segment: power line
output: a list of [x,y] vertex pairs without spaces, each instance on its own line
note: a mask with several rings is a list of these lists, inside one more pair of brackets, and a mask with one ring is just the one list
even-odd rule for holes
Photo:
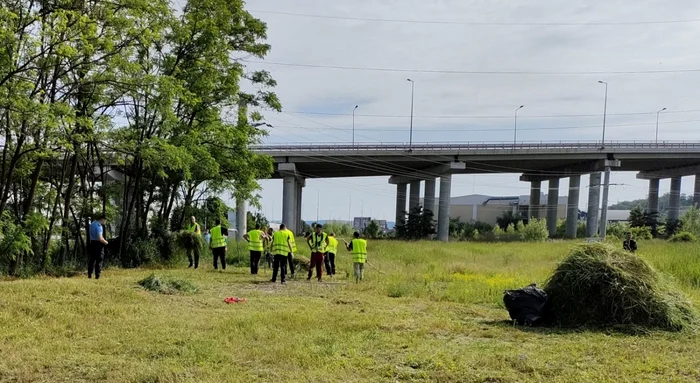
[[364,17],[325,15],[284,12],[260,10],[249,10],[249,12],[267,14],[311,18],[375,22],[394,23],[427,24],[460,25],[479,26],[615,26],[638,25],[670,24],[691,23],[700,22],[700,19],[670,20],[637,21],[617,22],[488,22],[466,21],[436,20],[421,20],[395,19]]
[[294,63],[289,63],[265,61],[260,61],[240,60],[243,62],[254,64],[273,65],[280,66],[309,68],[330,69],[383,72],[414,73],[445,74],[468,75],[531,75],[554,76],[597,75],[627,75],[650,74],[689,73],[695,73],[700,72],[700,69],[670,69],[650,70],[628,71],[591,71],[569,72],[523,71],[476,71],[454,70],[407,69],[395,68],[369,67],[364,67],[329,65]]

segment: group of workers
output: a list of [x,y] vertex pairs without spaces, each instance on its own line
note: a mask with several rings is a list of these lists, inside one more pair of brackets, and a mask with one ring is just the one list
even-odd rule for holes
[[[286,284],[287,266],[289,266],[291,278],[295,278],[294,254],[297,250],[294,233],[287,228],[285,224],[281,224],[279,230],[275,231],[271,228],[264,230],[260,224],[256,224],[254,229],[247,232],[242,236],[248,243],[248,248],[250,255],[250,270],[252,275],[257,275],[263,252],[266,256],[265,262],[273,269],[271,282],[275,283],[279,274],[282,285]],[[315,268],[317,281],[322,281],[323,269],[325,265],[326,273],[331,277],[336,274],[335,260],[338,247],[338,242],[333,233],[328,234],[324,232],[322,225],[316,224],[314,232],[305,233],[304,237],[311,250],[311,257],[308,272],[307,280],[311,280]],[[218,269],[218,261],[220,260],[222,269],[226,270],[226,258],[228,238],[228,230],[222,229],[221,222],[218,218],[214,227],[209,230],[208,246],[212,253],[214,269]],[[355,232],[350,243],[344,241],[346,250],[350,252],[353,260],[354,274],[356,283],[363,279],[364,268],[367,258],[367,241],[360,238],[359,232]],[[198,268],[200,253],[199,247],[187,250],[187,255],[190,267]],[[203,231],[193,215],[184,229],[201,235]]]

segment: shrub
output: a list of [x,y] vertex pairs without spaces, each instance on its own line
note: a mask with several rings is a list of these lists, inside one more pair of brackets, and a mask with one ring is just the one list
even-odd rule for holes
[[540,219],[532,218],[529,222],[524,228],[522,232],[522,240],[528,242],[545,242],[549,235],[547,227],[546,219]]
[[690,233],[696,236],[700,236],[700,209],[693,207],[685,213],[681,218],[681,224],[680,231]]
[[626,233],[630,232],[631,229],[629,225],[624,223],[616,223],[611,224],[607,226],[606,234],[610,237],[614,237],[618,239],[622,239],[625,238]]
[[522,220],[521,216],[511,211],[507,211],[497,218],[497,224],[500,228],[505,230],[510,224],[515,225]]
[[572,249],[566,259],[560,263],[545,286],[548,298],[543,315],[547,323],[564,327],[591,326],[595,327],[652,328],[675,331],[694,327],[697,322],[696,314],[690,302],[669,283],[665,278],[639,257],[612,246],[600,243],[578,245]]
[[197,287],[188,281],[177,279],[167,279],[161,278],[152,273],[150,276],[138,282],[141,287],[149,291],[165,294],[175,294],[179,293],[192,294],[197,292]]
[[679,232],[671,237],[670,240],[672,242],[695,242],[697,241],[697,237],[693,234],[688,232]]
[[644,240],[650,240],[653,238],[651,230],[651,229],[652,228],[644,226],[646,227],[634,227],[630,228],[630,232],[631,232],[634,238]]

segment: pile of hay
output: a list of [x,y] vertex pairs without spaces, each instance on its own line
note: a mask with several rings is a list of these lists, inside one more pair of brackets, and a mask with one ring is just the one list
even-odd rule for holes
[[564,327],[579,327],[583,326],[640,329],[645,328],[678,331],[692,327],[697,323],[696,314],[690,302],[664,277],[638,256],[601,243],[579,245],[572,249],[568,257],[560,263],[544,289],[549,297],[544,309],[543,316],[547,324]]
[[150,276],[138,282],[141,287],[149,291],[158,292],[164,294],[176,294],[178,293],[193,294],[197,292],[197,287],[193,284],[185,280],[161,278],[152,273]]
[[176,234],[175,242],[179,248],[186,250],[192,250],[197,248],[201,248],[204,246],[204,242],[202,236],[191,231],[182,230]]

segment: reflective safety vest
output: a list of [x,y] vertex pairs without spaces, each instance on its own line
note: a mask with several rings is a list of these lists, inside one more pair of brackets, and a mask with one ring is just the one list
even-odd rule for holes
[[264,250],[262,238],[262,231],[258,230],[252,230],[247,233],[249,242],[248,250],[253,251],[262,251]]
[[294,233],[290,230],[289,229],[285,229],[285,230],[289,236],[290,240],[291,238],[292,248],[292,252],[296,252],[297,250],[296,244],[295,241],[295,237]]
[[337,254],[337,250],[338,242],[333,236],[330,236],[328,237],[329,243],[327,247],[327,252],[330,253]]
[[197,223],[193,224],[195,225],[189,224],[186,229],[188,231],[194,232],[197,234],[201,235],[201,228],[199,224]]
[[367,258],[367,241],[363,239],[353,239],[351,242],[352,246],[351,255],[352,253],[353,262],[358,263],[365,263]]
[[210,247],[213,248],[218,248],[225,247],[226,245],[226,239],[223,235],[221,226],[219,225],[211,229],[211,243]]
[[321,236],[314,232],[309,240],[313,252],[318,252],[325,253],[326,251],[326,242],[327,234],[322,232]]
[[288,241],[291,237],[287,230],[281,230],[274,233],[272,239],[272,253],[276,255],[281,255],[286,256],[289,252],[289,246]]

